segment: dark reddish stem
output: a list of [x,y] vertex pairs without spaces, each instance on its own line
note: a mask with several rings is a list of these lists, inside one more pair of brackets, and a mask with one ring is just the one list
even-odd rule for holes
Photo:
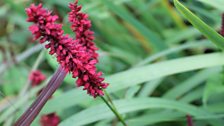
[[221,30],[220,34],[223,36],[224,36],[224,12],[222,15],[222,19]]
[[192,117],[191,115],[186,115],[187,121],[187,126],[193,126],[193,122]]
[[37,98],[33,103],[23,114],[20,118],[16,121],[15,126],[29,126],[39,113],[48,100],[56,90],[61,84],[67,74],[67,73],[63,68],[59,67],[51,79],[48,83],[46,87],[45,87]]

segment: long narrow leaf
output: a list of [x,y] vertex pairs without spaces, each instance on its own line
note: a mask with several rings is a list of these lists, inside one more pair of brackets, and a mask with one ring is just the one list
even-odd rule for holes
[[[219,66],[224,64],[224,55],[221,53],[215,53],[213,54],[209,54],[184,58],[177,59],[154,64],[137,68],[132,69],[107,77],[106,78],[106,82],[110,82],[110,87],[108,91],[110,92],[114,92],[123,89],[145,82],[153,80],[158,78],[165,77],[169,75],[180,73],[192,70],[195,70],[203,68],[207,68],[215,66]],[[84,98],[85,100],[86,101],[91,100],[82,90],[78,89],[74,89],[72,90],[67,92],[59,96],[54,98],[48,102],[44,109],[43,113],[48,113],[68,108],[82,102]],[[75,99],[76,100],[72,100],[70,99]],[[65,104],[60,104],[60,103],[64,103]]]
[[213,29],[204,22],[198,17],[194,14],[182,4],[177,0],[174,0],[175,7],[186,17],[188,21],[204,35],[210,40],[217,46],[221,49],[224,50],[224,38]]
[[[115,101],[115,105],[117,106],[119,112],[121,113],[125,113],[146,109],[154,109],[159,108],[175,110],[182,112],[186,114],[190,114],[198,118],[202,118],[200,117],[206,118],[215,117],[217,116],[213,114],[205,111],[205,110],[186,104],[175,101],[162,99],[158,98],[138,98],[134,99]],[[100,105],[92,107],[74,115],[60,123],[60,125],[58,126],[76,126],[85,125],[99,120],[113,117],[113,113],[103,104]]]

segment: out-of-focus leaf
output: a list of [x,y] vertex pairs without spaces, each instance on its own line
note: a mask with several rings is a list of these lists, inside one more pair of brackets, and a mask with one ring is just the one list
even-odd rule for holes
[[[159,112],[155,114],[151,114],[151,113],[143,115],[143,116],[132,118],[128,120],[125,121],[127,122],[129,126],[144,126],[161,122],[168,122],[176,120],[184,116],[184,114],[180,112],[172,111],[172,114],[170,114],[170,111],[166,111],[162,112]],[[118,125],[121,126],[123,125]]]
[[217,68],[212,68],[206,69],[201,71],[196,74],[192,75],[192,77],[191,77],[185,81],[184,81],[181,83],[177,85],[164,94],[164,96],[162,97],[168,98],[175,99],[180,97],[186,93],[189,92],[191,92],[192,89],[198,86],[200,86],[198,85],[203,83],[201,82],[203,82],[209,77],[214,74],[216,74],[220,72],[221,72],[221,68],[219,67]]
[[7,12],[8,8],[9,10],[8,6],[1,6],[0,9],[0,17],[4,16]]
[[219,66],[223,64],[224,62],[224,58],[223,60],[224,54],[222,53],[215,53],[211,54],[201,55],[183,58],[167,61],[162,62],[149,65],[131,69],[111,76],[106,78],[106,82],[112,83],[110,88],[108,88],[109,91],[113,91],[126,88],[127,87],[140,83],[144,82],[174,74],[188,71],[193,70],[215,66]]
[[[216,115],[208,112],[202,109],[186,104],[170,100],[161,99],[157,98],[135,98],[135,99],[115,101],[115,104],[119,112],[122,114],[131,112],[146,109],[171,109],[176,110],[182,112],[186,114],[189,114],[196,117],[197,118],[202,118],[202,117],[206,118],[216,117]],[[75,126],[84,125],[100,120],[110,118],[114,116],[113,114],[105,104],[95,106],[82,111],[61,122],[59,126],[67,126],[71,125]]]
[[[106,77],[106,82],[110,83],[110,85],[107,90],[109,91],[107,92],[113,92],[145,82],[153,80],[159,78],[164,77],[175,74],[198,69],[211,67],[215,66],[219,66],[224,64],[224,54],[220,53],[213,53],[215,54],[211,54],[196,56],[194,56],[186,58],[182,58],[163,62],[150,65],[137,68],[135,68]],[[87,100],[91,100],[88,95],[85,95],[85,92],[80,89],[73,89],[73,90],[66,92],[63,94],[50,100],[46,105],[43,112],[46,113],[53,112],[70,107],[82,102],[83,99]],[[63,104],[59,104],[60,102],[65,103]],[[70,100],[74,98],[76,99],[74,100]],[[54,105],[57,104],[57,106]]]
[[[21,88],[26,82],[28,78],[28,72],[27,70],[22,68],[23,67],[13,67],[9,69],[4,75],[2,79],[4,80],[2,80],[3,82],[3,86],[2,84],[4,92],[4,93],[8,95],[12,95],[18,92]],[[17,80],[16,82],[14,81]]]
[[223,4],[224,6],[224,1],[222,0],[197,0],[199,1],[207,4],[208,5],[212,6],[220,10],[220,11],[224,11]]
[[138,30],[138,32],[142,34],[148,41],[149,42],[150,42],[157,51],[160,50],[161,50],[165,49],[167,45],[165,44],[167,43],[162,42],[162,41],[158,35],[154,32],[149,29],[148,29],[140,22],[134,18],[133,17],[126,9],[118,6],[115,6],[114,3],[109,0],[101,0],[107,7],[121,18],[132,25],[133,26]]
[[215,74],[209,78],[206,85],[204,89],[203,98],[203,104],[206,106],[209,99],[209,98],[218,94],[224,94],[224,91],[223,78],[222,74]]

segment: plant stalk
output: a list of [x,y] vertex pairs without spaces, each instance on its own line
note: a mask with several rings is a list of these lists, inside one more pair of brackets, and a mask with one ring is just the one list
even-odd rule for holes
[[45,88],[42,90],[40,94],[30,107],[26,110],[20,118],[16,121],[15,126],[29,126],[39,113],[48,100],[56,90],[61,84],[67,74],[68,73],[64,70],[63,70],[61,66],[60,66],[55,73]]
[[104,92],[108,100],[111,104],[111,105],[114,109],[114,110],[118,112],[118,109],[117,111],[116,107],[113,102],[110,96],[105,89]]
[[124,126],[128,126],[122,117],[117,110],[114,105],[110,105],[108,101],[102,96],[101,97],[101,98],[111,110],[121,122]]

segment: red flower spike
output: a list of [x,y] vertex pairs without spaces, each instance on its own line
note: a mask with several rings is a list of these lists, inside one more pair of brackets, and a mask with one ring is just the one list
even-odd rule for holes
[[41,71],[37,70],[33,71],[32,71],[29,76],[29,80],[31,81],[32,86],[37,86],[38,85],[46,79],[46,77]]
[[72,24],[72,29],[76,35],[76,39],[73,39],[67,35],[63,35],[64,31],[62,29],[62,24],[57,24],[56,21],[58,18],[58,16],[54,15],[49,11],[43,8],[40,3],[37,7],[33,4],[28,8],[26,10],[28,17],[27,21],[35,23],[29,28],[33,35],[34,35],[34,39],[40,39],[40,43],[48,43],[44,46],[51,51],[48,53],[57,57],[57,60],[66,71],[72,73],[73,77],[78,77],[77,86],[83,86],[87,93],[95,97],[104,95],[102,89],[104,89],[109,85],[103,82],[104,79],[101,77],[101,73],[96,72],[96,63],[98,63],[98,55],[96,51],[97,49],[93,41],[94,38],[93,33],[90,29],[91,25],[91,21],[88,19],[88,15],[80,12],[81,6],[77,6],[78,0],[74,3],[70,3],[69,7],[70,7],[71,11],[69,14],[69,20]]
[[60,121],[60,117],[57,115],[55,114],[57,113],[52,113],[45,115],[41,116],[40,122],[41,124],[41,126],[58,126],[58,125]]

